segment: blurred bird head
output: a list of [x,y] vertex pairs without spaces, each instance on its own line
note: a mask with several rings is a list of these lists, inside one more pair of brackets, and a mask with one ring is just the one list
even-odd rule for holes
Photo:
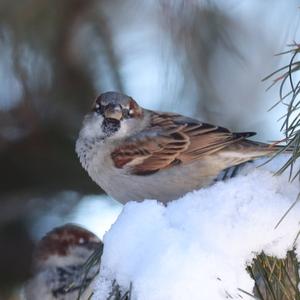
[[102,243],[93,233],[79,226],[71,224],[66,225],[56,228],[45,235],[37,245],[33,258],[33,276],[27,283],[24,289],[24,298],[27,300],[34,300],[47,299],[51,300],[58,299],[67,300],[76,299],[80,290],[84,290],[84,296],[80,299],[87,299],[91,293],[91,288],[87,289],[99,270],[99,265],[92,266],[87,274],[84,267],[89,257],[93,254],[95,250],[101,247]]
[[34,265],[34,269],[39,270],[50,266],[61,267],[74,263],[77,264],[84,263],[89,255],[98,247],[101,242],[97,236],[91,232],[75,224],[67,224],[60,227],[55,228],[44,236],[38,243],[33,257]]

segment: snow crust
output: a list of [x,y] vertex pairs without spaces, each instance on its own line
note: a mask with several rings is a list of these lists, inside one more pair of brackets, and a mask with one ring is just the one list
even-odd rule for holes
[[93,299],[99,300],[106,299],[111,289],[111,284],[114,279],[126,290],[132,282],[132,299],[147,300],[186,299],[213,300],[229,299],[253,299],[240,290],[252,293],[254,283],[244,268],[257,253],[263,250],[268,254],[283,258],[288,249],[292,249],[294,241],[299,229],[300,204],[294,207],[276,230],[275,225],[295,200],[300,190],[298,180],[288,182],[288,173],[274,177],[273,173],[282,163],[282,157],[271,164],[257,168],[253,165],[249,165],[236,177],[225,182],[220,182],[208,188],[188,193],[180,199],[170,202],[166,207],[154,200],[146,200],[142,203],[130,202],[126,204],[116,222],[104,236],[104,252],[102,258],[100,274],[95,282]]

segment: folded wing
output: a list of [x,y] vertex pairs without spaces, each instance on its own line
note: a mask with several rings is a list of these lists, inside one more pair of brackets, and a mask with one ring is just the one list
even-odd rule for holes
[[190,163],[203,157],[214,153],[228,146],[238,142],[255,134],[254,132],[234,133],[230,132],[228,129],[221,127],[199,122],[199,121],[176,114],[166,114],[152,113],[151,118],[151,124],[143,131],[127,140],[113,151],[111,156],[114,163],[117,168],[126,168],[130,172],[137,175],[145,175],[153,173],[163,169],[169,168],[179,164],[185,164]]

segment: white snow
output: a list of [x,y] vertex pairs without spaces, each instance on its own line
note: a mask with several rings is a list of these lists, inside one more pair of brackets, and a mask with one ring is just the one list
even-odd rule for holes
[[189,193],[180,199],[169,203],[166,207],[154,200],[147,200],[141,203],[131,202],[125,205],[122,212],[115,223],[104,237],[104,245],[100,274],[96,280],[94,299],[99,300],[106,299],[110,291],[111,282],[115,279],[126,290],[132,282],[132,299],[145,300],[210,299],[217,300],[226,299],[229,294],[234,299],[253,299],[238,289],[252,293],[253,281],[245,270],[245,266],[262,248],[268,254],[284,257],[287,250],[293,248],[293,243],[299,229],[300,204],[294,207],[277,229],[273,228],[285,212],[295,200],[299,192],[299,181],[288,182],[288,175],[274,176],[271,170],[278,169],[278,159],[277,163],[256,168],[252,164],[238,176],[225,182],[218,183],[208,188]]

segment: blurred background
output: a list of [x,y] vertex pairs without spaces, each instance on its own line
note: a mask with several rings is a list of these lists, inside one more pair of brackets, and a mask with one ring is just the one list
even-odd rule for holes
[[18,1],[0,0],[0,233],[0,299],[5,299],[27,279],[30,273],[30,260],[34,243],[49,230],[66,222],[75,222],[84,226],[102,237],[114,221],[122,209],[121,205],[106,196],[81,167],[74,151],[74,145],[84,115],[97,95],[108,90],[121,91],[131,96],[144,106],[153,109],[178,112],[238,131],[254,131],[258,133],[256,139],[267,142],[281,138],[279,118],[284,114],[285,107],[280,106],[270,112],[267,111],[277,100],[278,90],[265,91],[271,82],[262,83],[261,79],[284,64],[286,58],[273,55],[286,49],[286,45],[294,41],[299,41],[299,0],[177,0],[173,1],[163,0],[150,1],[142,0],[66,0],[62,1],[44,0],[24,0]]

